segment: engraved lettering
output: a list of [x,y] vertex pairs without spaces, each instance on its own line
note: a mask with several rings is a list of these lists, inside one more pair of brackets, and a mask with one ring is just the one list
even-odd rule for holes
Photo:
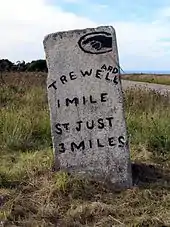
[[62,131],[60,123],[59,123],[55,125],[56,130],[54,131],[58,134],[62,134]]
[[101,96],[101,102],[106,102],[107,100],[106,96],[108,96],[108,94],[106,93],[102,93]]
[[102,79],[101,78],[101,76],[100,78],[102,70],[96,70],[96,78]]
[[61,82],[64,84],[67,82],[66,76],[64,75],[60,77]]
[[87,76],[91,76],[92,72],[92,69],[89,70],[91,71],[87,71],[83,72],[81,69],[80,71],[83,77],[85,77],[87,74]]
[[78,127],[76,127],[77,132],[78,131],[81,131],[81,125],[83,122],[82,121],[78,121],[78,123],[77,121]]
[[92,119],[91,126],[87,120],[86,125],[88,129],[93,129],[94,127],[94,121]]
[[73,73],[75,72],[70,72],[69,75],[71,80],[73,80],[77,79],[77,76]]
[[51,87],[55,89],[53,90],[57,90],[56,83],[56,81],[55,81],[49,85],[48,88],[52,88]]
[[81,141],[79,145],[78,145],[73,142],[71,144],[71,151],[74,152],[76,148],[77,149],[83,148],[81,149],[84,150],[85,150],[85,143],[83,140],[82,143]]
[[70,102],[72,105],[74,103],[76,107],[79,103],[79,99],[76,97],[71,100],[68,98],[66,98],[66,106],[69,106]]
[[113,117],[109,117],[105,119],[108,120],[110,128],[111,126],[112,128],[112,121],[110,120],[113,120]]

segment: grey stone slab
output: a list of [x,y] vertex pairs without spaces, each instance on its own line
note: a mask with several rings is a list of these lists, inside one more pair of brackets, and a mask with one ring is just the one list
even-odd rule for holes
[[81,30],[74,30],[50,34],[45,37],[43,42],[45,51],[48,69],[47,87],[50,112],[52,136],[56,168],[80,174],[85,174],[104,181],[108,181],[120,187],[130,187],[132,183],[131,174],[131,168],[128,139],[124,111],[122,88],[120,78],[120,74],[118,54],[116,36],[114,28],[110,26],[102,26],[95,28],[89,28]]

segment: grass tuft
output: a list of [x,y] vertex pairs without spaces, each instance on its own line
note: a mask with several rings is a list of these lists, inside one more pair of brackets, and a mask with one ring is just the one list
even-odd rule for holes
[[170,115],[170,101],[169,103],[170,97],[168,96],[160,96],[162,95],[152,91],[147,91],[139,89],[131,89],[125,92],[125,100],[126,116],[128,128],[131,144],[139,147],[140,143],[150,152],[151,152],[156,156],[162,155],[163,156],[170,155],[170,127],[169,123]]
[[152,83],[159,84],[170,85],[170,75],[165,75],[167,74],[163,75],[159,74],[158,75],[152,74],[128,74],[130,75],[126,74],[128,75],[122,75],[122,79],[125,79],[135,81],[143,82]]
[[1,85],[0,90],[0,153],[1,157],[0,162],[0,225],[9,227],[13,226],[44,227],[99,227],[122,226],[138,227],[143,226],[170,226],[170,126],[169,122],[170,116],[170,97],[161,95],[154,92],[137,89],[127,90],[124,94],[126,113],[126,117],[131,150],[133,179],[134,187],[131,189],[123,191],[112,191],[107,186],[93,180],[87,179],[61,171],[59,172],[52,172],[53,159],[49,114],[46,95],[45,81],[46,79],[45,75],[35,74],[8,74],[4,79],[6,83]]

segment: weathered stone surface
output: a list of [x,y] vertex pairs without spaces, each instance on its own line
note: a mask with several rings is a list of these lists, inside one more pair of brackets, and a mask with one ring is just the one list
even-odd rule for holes
[[62,169],[73,172],[89,175],[100,179],[109,181],[121,187],[131,187],[131,168],[128,142],[123,105],[122,88],[119,74],[120,72],[115,30],[110,26],[101,26],[101,27],[54,33],[46,36],[43,43],[45,51],[48,69],[47,89],[50,112],[52,136],[56,165],[57,169]]

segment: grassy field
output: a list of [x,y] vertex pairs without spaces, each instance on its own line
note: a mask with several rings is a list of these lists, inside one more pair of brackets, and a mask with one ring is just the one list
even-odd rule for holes
[[157,74],[158,75],[152,74],[128,74],[130,75],[126,74],[128,75],[122,75],[122,79],[125,79],[130,80],[143,82],[154,83],[159,84],[170,85],[170,75],[163,75],[159,74],[161,75]]
[[9,74],[4,77],[5,84],[1,84],[0,89],[0,175],[0,226],[45,227],[97,227],[128,226],[141,227],[145,226],[162,227],[170,226],[170,116],[170,97],[161,96],[153,92],[148,92],[140,90],[129,90],[124,93],[126,112],[126,116],[130,141],[134,188],[120,192],[118,191],[112,191],[105,185],[92,181],[83,179],[60,172],[56,173],[52,171],[53,159],[48,108],[45,83],[46,79],[46,75],[37,74],[28,74]]

